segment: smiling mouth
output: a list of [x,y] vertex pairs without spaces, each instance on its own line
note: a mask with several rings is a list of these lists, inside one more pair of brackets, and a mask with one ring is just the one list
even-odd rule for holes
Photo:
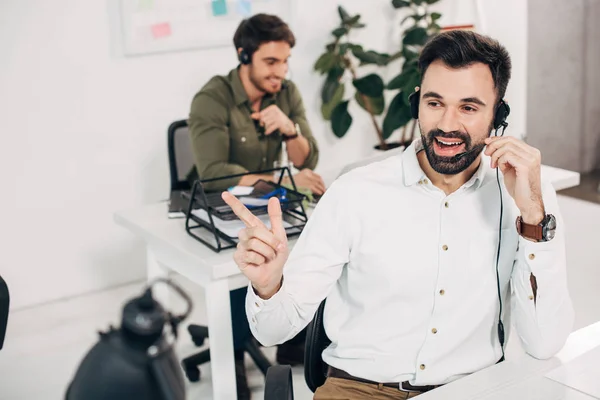
[[452,147],[456,147],[462,145],[464,142],[460,140],[456,141],[455,140],[451,140],[443,139],[436,137],[435,140],[440,146],[451,148]]

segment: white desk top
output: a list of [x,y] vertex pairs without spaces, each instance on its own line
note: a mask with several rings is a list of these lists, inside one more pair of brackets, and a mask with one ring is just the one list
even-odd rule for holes
[[[196,271],[209,279],[220,279],[240,274],[239,270],[233,261],[233,256],[234,249],[225,250],[218,253],[214,252],[192,237],[185,230],[185,219],[168,219],[167,214],[167,203],[159,203],[117,212],[113,217],[116,222],[139,236],[146,242],[153,246],[177,255],[181,265],[193,266]],[[557,190],[579,185],[579,173],[543,166],[542,174],[550,179]],[[296,242],[293,237],[290,241],[290,247]]]
[[[455,399],[468,400],[474,399],[497,400],[515,399],[532,400],[556,400],[560,399],[575,400],[590,400],[595,398],[570,388],[544,376],[549,371],[593,349],[600,344],[600,321],[574,332],[570,335],[565,346],[555,357],[548,360],[537,360],[524,353],[519,359],[505,361],[439,388],[419,396],[419,400]],[[595,361],[600,363],[600,359]]]

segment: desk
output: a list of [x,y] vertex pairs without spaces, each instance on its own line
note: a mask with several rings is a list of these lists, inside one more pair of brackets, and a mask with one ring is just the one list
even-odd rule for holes
[[469,400],[473,399],[500,400],[514,399],[539,400],[561,399],[570,400],[590,400],[594,398],[552,380],[543,375],[563,364],[568,362],[600,345],[600,321],[587,327],[571,333],[563,349],[554,357],[548,360],[537,360],[524,353],[518,359],[510,360],[492,366],[466,377],[419,396],[418,400],[440,400],[454,399]]
[[[211,365],[214,395],[214,399],[236,399],[236,391],[229,291],[246,286],[248,281],[240,272],[233,260],[233,249],[216,253],[204,246],[185,232],[185,219],[167,219],[167,207],[165,203],[160,203],[118,212],[114,215],[115,222],[142,238],[146,244],[147,252],[147,276],[149,281],[159,277],[167,277],[170,270],[180,274],[205,289],[208,321],[210,332]],[[544,167],[542,173],[550,179],[556,187],[563,188],[579,184],[579,173],[552,168]],[[168,302],[166,287],[161,286],[155,289],[156,298],[165,304]],[[332,171],[327,174],[334,178],[340,172]],[[292,237],[289,244],[291,248],[295,243],[296,239]]]

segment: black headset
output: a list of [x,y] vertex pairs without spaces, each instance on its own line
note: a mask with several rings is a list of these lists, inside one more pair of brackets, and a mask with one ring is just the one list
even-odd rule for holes
[[[251,63],[252,59],[252,52],[247,49],[246,47],[242,46],[242,50],[239,52],[238,57],[240,63],[244,65],[247,65]],[[257,31],[253,25],[250,19],[246,19],[243,23],[244,23],[244,27],[246,31],[250,31],[252,35],[256,36]]]
[[[493,128],[497,130],[508,125],[506,120],[510,113],[510,108],[508,104],[501,99],[496,107],[494,115]],[[411,109],[411,114],[414,119],[418,119],[420,99],[420,91],[415,91],[409,96],[409,100]]]
[[[505,356],[504,351],[505,334],[503,322],[501,318],[503,309],[503,305],[500,287],[499,272],[499,263],[502,235],[503,205],[503,199],[502,190],[499,177],[499,169],[497,166],[496,171],[497,182],[500,195],[500,211],[498,245],[496,259],[496,270],[497,292],[499,303],[499,309],[497,330],[502,352],[502,357],[499,362],[504,361]],[[504,136],[504,131],[509,124],[505,121],[510,113],[510,108],[508,104],[501,99],[495,110],[493,124],[493,129],[496,131],[494,136],[498,136],[498,131],[502,128],[501,136]],[[415,90],[409,97],[409,101],[411,110],[411,114],[414,119],[418,119],[419,114],[420,92]]]
[[242,49],[239,54],[238,57],[241,64],[246,65],[250,64],[251,62],[251,56],[249,52],[247,50],[243,49]]

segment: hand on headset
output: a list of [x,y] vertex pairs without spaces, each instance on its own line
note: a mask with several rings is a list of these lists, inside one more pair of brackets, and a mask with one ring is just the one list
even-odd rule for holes
[[486,147],[485,154],[491,157],[491,168],[498,167],[504,176],[505,187],[521,212],[523,222],[534,225],[539,224],[545,216],[541,185],[541,154],[539,150],[514,137],[500,137],[496,136],[485,139]]
[[294,124],[283,112],[280,108],[275,105],[272,105],[259,112],[255,112],[251,114],[251,118],[259,121],[261,126],[265,127],[265,135],[269,135],[278,130],[282,135],[291,136],[296,133]]

